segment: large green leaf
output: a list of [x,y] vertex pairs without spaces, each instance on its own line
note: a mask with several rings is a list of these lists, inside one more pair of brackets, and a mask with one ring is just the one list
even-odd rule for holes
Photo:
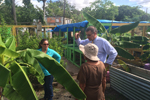
[[120,41],[131,41],[131,38],[129,37],[120,36],[122,37],[118,37]]
[[86,96],[83,91],[82,91],[78,85],[73,79],[66,69],[53,58],[46,54],[42,52],[35,50],[29,49],[28,48],[26,53],[30,53],[27,55],[29,55],[36,58],[49,72],[53,75],[58,82],[62,85],[75,97],[79,99],[83,99],[87,97]]
[[146,45],[147,44],[149,39],[145,37],[141,36],[132,36],[131,39],[134,43],[138,43],[144,45]]
[[140,56],[140,59],[144,60],[143,61],[149,58],[150,52],[145,52],[144,54]]
[[98,29],[101,33],[105,33],[106,31],[105,27],[96,19],[87,13],[85,12],[83,12],[83,15],[85,19],[95,27],[97,28],[97,31]]
[[146,32],[150,32],[150,26],[146,31]]
[[[35,75],[37,78],[39,82],[39,83],[43,85],[44,83],[44,78],[45,76],[40,66],[38,61],[34,58],[32,56],[30,52],[27,51],[29,50],[21,50],[23,51],[18,51],[19,54],[20,52],[20,59],[22,59],[22,62],[25,63],[29,64],[30,65],[29,69],[29,73]],[[21,63],[21,61],[17,61],[20,63]]]
[[118,33],[125,33],[133,29],[138,26],[139,22],[139,21],[136,22],[128,25],[124,25],[114,29],[109,32],[113,34]]
[[6,84],[6,86],[4,88],[3,95],[9,99],[10,100],[24,100],[19,94],[18,92],[14,90],[13,86],[9,85],[11,84]]
[[140,45],[136,43],[132,43],[127,41],[121,41],[123,42],[118,42],[118,46],[122,47],[123,48],[139,48],[140,46]]
[[6,47],[2,40],[1,35],[0,33],[0,46],[5,47]]
[[0,55],[3,55],[11,58],[15,58],[19,56],[19,53],[17,53],[13,51],[8,49],[1,46],[0,47]]
[[8,79],[10,70],[6,68],[5,69],[5,65],[4,67],[1,63],[0,66],[0,87],[5,87],[6,84]]
[[17,51],[16,50],[15,37],[14,36],[7,38],[5,44],[7,48],[13,51]]
[[29,79],[24,70],[17,62],[13,62],[11,65],[10,70],[11,68],[12,76],[12,81],[13,87],[16,91],[23,99],[24,100],[38,100],[38,99],[35,92]]
[[119,59],[117,59],[118,62],[122,67],[125,71],[129,72],[129,68],[124,61],[123,61]]
[[119,56],[123,57],[124,58],[130,59],[134,59],[134,56],[133,56],[125,50],[123,48],[119,47],[115,47],[115,48],[117,51]]
[[143,50],[147,50],[150,49],[150,44],[148,44],[144,46],[143,49]]

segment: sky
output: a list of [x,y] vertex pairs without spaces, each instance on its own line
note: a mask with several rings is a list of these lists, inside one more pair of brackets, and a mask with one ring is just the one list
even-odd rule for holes
[[[147,8],[147,12],[150,13],[150,5],[149,7],[150,3],[150,0],[109,0],[111,1],[115,4],[114,5],[118,6],[123,5],[136,6],[140,6],[141,5],[142,6],[141,10],[145,11],[145,13]],[[96,0],[67,0],[71,5],[75,5],[77,9],[81,10],[82,8],[90,6],[90,2],[94,2]],[[34,4],[35,8],[37,5],[38,7],[42,8],[43,3],[41,2],[37,2],[37,0],[31,0],[32,4]],[[16,0],[16,4],[19,5],[23,5],[22,2],[22,0]],[[51,0],[54,1],[58,1],[56,0]],[[50,0],[46,0],[48,1]]]

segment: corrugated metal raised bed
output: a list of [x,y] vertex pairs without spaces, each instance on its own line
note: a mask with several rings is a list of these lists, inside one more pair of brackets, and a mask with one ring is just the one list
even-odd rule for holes
[[130,69],[130,73],[114,67],[112,65],[109,70],[110,72],[110,81],[111,87],[117,91],[122,94],[126,97],[131,100],[150,100],[150,70],[145,70],[147,69],[140,68],[136,66],[130,65],[128,63],[128,65]]

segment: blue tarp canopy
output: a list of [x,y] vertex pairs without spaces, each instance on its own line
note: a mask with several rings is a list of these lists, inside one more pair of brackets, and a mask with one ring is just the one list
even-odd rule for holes
[[[80,29],[80,27],[86,27],[88,23],[88,21],[87,20],[80,22],[76,23],[61,25],[57,25],[57,27],[53,28],[55,29],[51,31],[54,32],[59,32],[59,29],[61,29],[61,32],[67,32],[67,26],[68,28],[68,32],[74,31],[73,30],[73,28],[76,27],[75,31],[79,31]],[[97,19],[99,22],[104,23],[112,23],[112,20],[105,20]],[[119,21],[113,21],[113,23],[133,23],[135,22],[131,22]],[[139,23],[150,23],[150,22],[146,21],[142,21]],[[107,29],[110,27],[108,26],[103,26]],[[115,28],[120,26],[112,26],[112,28]]]

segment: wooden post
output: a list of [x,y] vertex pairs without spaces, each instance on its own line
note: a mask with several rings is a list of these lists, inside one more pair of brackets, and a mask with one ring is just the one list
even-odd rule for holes
[[46,30],[44,26],[44,38],[46,39],[47,38],[46,35]]
[[12,26],[12,32],[15,37],[16,35],[16,27],[14,26]]
[[142,36],[145,36],[145,34],[146,30],[145,32],[146,26],[143,26],[143,29]]
[[131,32],[131,36],[134,36],[134,32],[135,30],[134,28]]

